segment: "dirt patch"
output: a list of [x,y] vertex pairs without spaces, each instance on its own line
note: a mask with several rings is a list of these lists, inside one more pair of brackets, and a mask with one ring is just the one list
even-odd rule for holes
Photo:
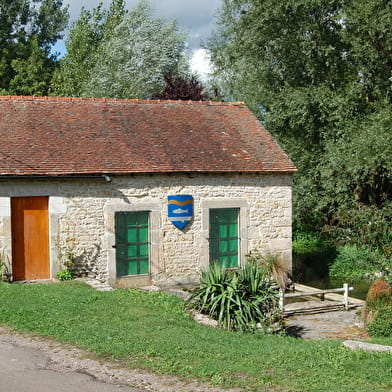
[[365,330],[361,321],[360,310],[356,309],[348,310],[328,311],[314,314],[302,314],[286,317],[285,321],[288,326],[288,331],[290,335],[297,337],[316,340],[323,339],[337,339],[341,340],[350,339],[365,339],[369,338]]

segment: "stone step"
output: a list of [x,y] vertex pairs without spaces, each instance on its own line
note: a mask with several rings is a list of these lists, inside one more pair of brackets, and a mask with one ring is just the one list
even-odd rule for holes
[[359,341],[347,340],[343,342],[344,346],[349,348],[353,350],[357,349],[361,349],[365,351],[382,352],[388,352],[392,354],[392,346],[388,346],[377,344],[363,342]]

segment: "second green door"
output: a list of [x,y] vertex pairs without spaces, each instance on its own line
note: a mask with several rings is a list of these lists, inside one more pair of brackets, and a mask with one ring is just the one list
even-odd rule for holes
[[210,209],[209,222],[209,244],[210,262],[218,262],[223,266],[227,268],[237,268],[239,265],[239,245],[238,224],[239,208],[219,208],[217,209]]

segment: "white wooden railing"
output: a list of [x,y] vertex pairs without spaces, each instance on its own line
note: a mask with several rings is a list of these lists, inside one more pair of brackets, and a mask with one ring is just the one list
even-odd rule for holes
[[349,308],[349,291],[353,290],[353,287],[349,287],[348,283],[344,283],[342,288],[328,289],[322,290],[318,289],[314,289],[314,291],[305,292],[285,293],[282,289],[280,292],[279,304],[282,312],[284,312],[285,299],[290,298],[310,296],[314,296],[315,295],[320,296],[323,301],[325,294],[334,293],[343,293],[343,302],[337,304],[342,304],[347,311]]

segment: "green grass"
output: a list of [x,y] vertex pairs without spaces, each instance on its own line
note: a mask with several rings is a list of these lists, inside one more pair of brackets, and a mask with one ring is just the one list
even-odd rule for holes
[[392,346],[392,337],[374,337],[369,340],[370,343],[380,344],[383,345]]
[[18,285],[0,284],[0,323],[8,325],[18,330],[30,331],[84,347],[95,354],[124,360],[132,367],[143,367],[158,373],[164,373],[189,378],[196,378],[224,386],[239,386],[250,391],[356,391],[386,391],[392,389],[392,356],[385,353],[367,353],[345,349],[338,341],[305,341],[289,337],[239,333],[213,329],[196,324],[185,312],[184,304],[177,298],[163,293],[150,293],[134,290],[118,290],[110,292],[97,292],[81,283],[71,282],[45,285]]

